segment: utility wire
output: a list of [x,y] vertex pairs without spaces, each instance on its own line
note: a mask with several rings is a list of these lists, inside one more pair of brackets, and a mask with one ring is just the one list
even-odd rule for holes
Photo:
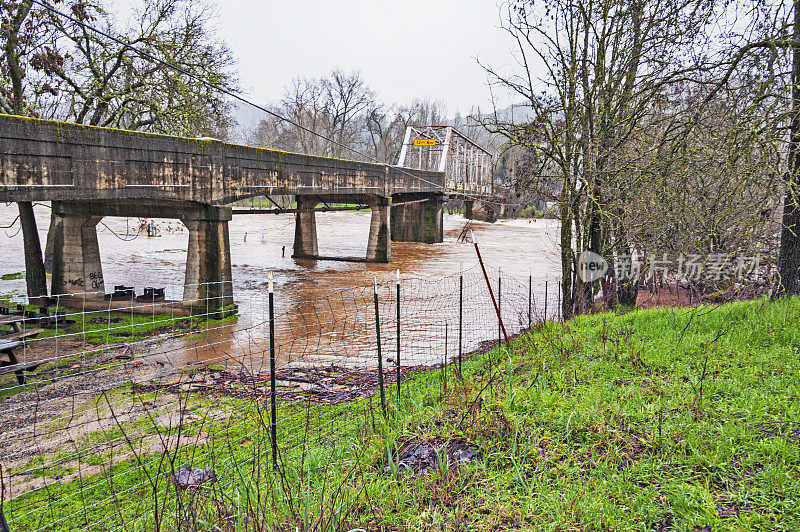
[[[132,238],[125,238],[121,236],[115,231],[105,223],[101,221],[100,223],[109,231],[120,240],[125,241],[125,242],[134,240],[140,236],[141,232],[141,227],[137,232]],[[127,229],[126,230],[126,235],[130,236]]]
[[[199,82],[208,87],[218,91],[259,110],[282,121],[286,122],[306,132],[319,137],[337,146],[345,149],[359,156],[385,166],[389,167],[389,164],[349,146],[341,143],[264,107],[246,99],[238,94],[192,73],[179,66],[159,58],[146,51],[140,49],[110,34],[72,16],[56,9],[41,0],[32,0],[32,2],[43,7],[51,12],[117,43],[150,60],[172,69]],[[409,176],[439,188],[446,188],[441,185],[412,174],[400,167],[394,167]]]
[[[159,58],[83,21],[56,9],[41,0],[32,0],[32,2],[43,7],[51,12],[119,44],[145,58],[172,69],[184,75],[197,81],[206,86],[255,108],[267,114],[351,152],[363,158],[384,166],[393,168],[408,176],[443,190],[447,191],[446,187],[411,173],[402,167],[391,165],[372,156],[335,140],[251,101],[230,90],[194,74],[179,66]],[[472,194],[455,190],[454,192],[488,203],[502,205],[521,205],[517,203],[507,203],[488,200],[476,194]],[[387,9],[391,17],[399,24],[392,13]],[[404,27],[400,26],[404,32]]]
[[15,225],[17,221],[20,217],[18,214],[16,217],[9,225],[5,226],[0,226],[0,228],[7,229],[8,229]]

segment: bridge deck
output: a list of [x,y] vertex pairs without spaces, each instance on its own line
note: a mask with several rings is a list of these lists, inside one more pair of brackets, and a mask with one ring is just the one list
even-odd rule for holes
[[412,192],[443,192],[444,173],[305,155],[225,143],[220,141],[183,138],[4,115],[0,114],[0,202],[27,201],[101,199],[171,199],[213,204],[224,204],[249,197],[268,194],[383,195]]

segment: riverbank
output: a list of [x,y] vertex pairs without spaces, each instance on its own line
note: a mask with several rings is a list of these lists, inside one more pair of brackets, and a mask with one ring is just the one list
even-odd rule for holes
[[[155,410],[148,423],[123,419],[100,440],[129,439],[128,452],[111,459],[99,449],[94,458],[98,472],[87,468],[80,480],[60,481],[57,501],[41,490],[21,496],[13,505],[28,510],[27,518],[14,518],[15,529],[26,529],[51,515],[87,519],[101,527],[122,519],[153,529],[153,487],[159,494],[159,520],[170,529],[191,523],[200,530],[257,528],[347,530],[354,528],[402,530],[601,529],[697,530],[794,529],[800,527],[799,410],[800,299],[761,300],[687,309],[654,309],[581,317],[566,323],[549,323],[512,341],[510,348],[475,355],[463,364],[463,380],[453,366],[415,373],[404,383],[399,404],[394,386],[387,389],[388,420],[384,420],[376,396],[329,405],[309,402],[280,402],[278,414],[278,471],[271,470],[268,401],[142,390],[132,395],[126,386],[108,394],[107,405],[125,401]],[[216,469],[216,484],[175,493],[167,472],[185,464]],[[180,420],[166,419],[158,407],[180,396]],[[412,460],[423,442],[436,451],[428,461]],[[148,435],[142,441],[134,438],[136,427]],[[63,469],[76,468],[76,463],[61,462]],[[95,414],[107,407],[98,400]]]

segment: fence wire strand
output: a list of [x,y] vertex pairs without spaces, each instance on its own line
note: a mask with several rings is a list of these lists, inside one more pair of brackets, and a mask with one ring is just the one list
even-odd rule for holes
[[[106,529],[148,527],[166,511],[174,518],[186,510],[184,497],[204,496],[176,489],[175,473],[181,466],[212,467],[216,477],[210,491],[232,497],[248,478],[264,478],[271,497],[288,496],[281,475],[320,475],[333,469],[342,472],[358,466],[360,442],[379,425],[378,352],[372,279],[367,277],[348,288],[291,290],[279,286],[275,292],[275,333],[278,472],[271,472],[270,426],[269,315],[265,296],[237,302],[238,313],[212,298],[196,306],[191,313],[171,301],[179,300],[177,288],[161,301],[106,301],[104,294],[94,292],[58,296],[45,315],[27,301],[0,310],[0,324],[18,337],[31,333],[14,349],[16,366],[0,367],[0,459],[4,483],[2,512],[13,530]],[[453,363],[461,356],[498,345],[498,321],[482,271],[477,266],[436,280],[402,277],[398,302],[395,277],[382,272],[376,277],[386,401],[393,413],[402,406],[403,393],[397,394],[397,374],[405,381],[411,374]],[[550,281],[549,309],[543,308],[544,282],[488,269],[492,290],[499,290],[502,319],[510,336],[544,320],[557,318],[556,282]],[[314,464],[309,448],[328,449],[336,459]],[[397,304],[400,308],[400,367],[398,372]],[[230,288],[207,287],[208,292],[225,294]]]

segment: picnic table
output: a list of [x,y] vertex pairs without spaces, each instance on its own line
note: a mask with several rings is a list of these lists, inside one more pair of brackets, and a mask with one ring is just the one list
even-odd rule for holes
[[23,315],[0,315],[0,325],[11,325],[14,332],[18,333],[22,333],[23,330],[22,325],[24,323],[25,319]]
[[24,346],[25,342],[21,340],[0,340],[0,354],[4,354],[8,357],[9,361],[0,360],[0,375],[8,373],[14,372],[20,385],[24,385],[26,379],[24,371],[33,370],[43,363],[42,361],[32,361],[20,362],[17,357],[14,350]]
[[4,338],[0,338],[0,354],[4,354],[8,357],[8,361],[0,360],[0,375],[14,372],[20,385],[25,384],[25,371],[36,369],[43,362],[35,361],[20,362],[15,354],[15,350],[25,346],[24,339],[36,336],[41,333],[44,329],[32,329],[24,330],[23,325],[25,321],[25,317],[21,315],[0,315],[0,325],[10,325],[12,330],[11,335]]
[[22,327],[27,319],[20,315],[0,315],[0,326],[7,325],[11,325],[11,331],[2,334],[1,338],[9,340],[20,340],[37,336],[45,330],[41,328],[29,329],[26,330]]

